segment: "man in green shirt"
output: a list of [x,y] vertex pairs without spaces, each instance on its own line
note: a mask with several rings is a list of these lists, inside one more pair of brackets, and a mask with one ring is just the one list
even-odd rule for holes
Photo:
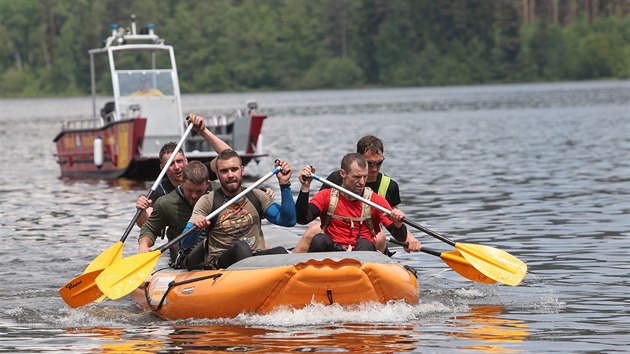
[[[139,239],[139,248],[138,253],[148,252],[154,244],[157,237],[161,237],[163,230],[168,227],[171,235],[178,235],[182,233],[186,225],[192,214],[193,209],[196,203],[203,195],[207,194],[208,188],[210,184],[208,170],[204,164],[198,161],[192,161],[184,166],[182,175],[182,183],[173,190],[164,196],[157,199],[153,206],[153,210],[141,228]],[[175,261],[179,248],[179,244],[177,243],[169,249],[170,253],[171,265]]]

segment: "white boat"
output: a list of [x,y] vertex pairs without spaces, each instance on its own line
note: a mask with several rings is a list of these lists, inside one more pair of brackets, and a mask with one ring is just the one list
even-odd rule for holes
[[[131,15],[131,28],[123,28],[113,23],[111,35],[103,42],[103,47],[89,50],[90,61],[92,104],[92,116],[86,119],[67,121],[54,139],[57,149],[56,158],[61,170],[61,177],[77,176],[82,177],[115,178],[123,177],[139,180],[154,180],[159,174],[159,151],[163,144],[173,141],[179,141],[186,129],[185,117],[182,110],[180,89],[174,49],[155,33],[155,26],[150,24],[137,31],[134,15]],[[238,109],[221,116],[207,117],[206,122],[209,129],[239,153],[245,164],[251,160],[263,156],[261,129],[266,115],[258,113],[258,104],[254,101],[247,101],[243,110]],[[189,160],[208,161],[217,155],[204,139],[198,136],[189,136],[182,148]],[[102,85],[102,81],[97,80],[97,73],[111,78],[111,100],[102,107],[97,107],[97,85]],[[98,86],[99,91],[106,89]]]

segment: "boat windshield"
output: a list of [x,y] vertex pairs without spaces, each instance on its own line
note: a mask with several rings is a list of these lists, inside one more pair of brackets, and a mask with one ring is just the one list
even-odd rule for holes
[[174,86],[172,80],[171,70],[118,70],[117,72],[120,96],[170,96],[174,95]]

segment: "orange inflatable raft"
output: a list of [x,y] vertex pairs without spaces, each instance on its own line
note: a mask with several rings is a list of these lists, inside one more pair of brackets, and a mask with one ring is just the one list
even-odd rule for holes
[[281,307],[301,308],[312,303],[337,304],[347,306],[368,302],[384,302],[400,300],[413,305],[419,302],[418,282],[414,273],[390,258],[378,252],[330,252],[319,253],[254,256],[243,260],[226,269],[190,271],[168,269],[158,270],[147,279],[146,283],[133,293],[134,301],[143,308],[153,312],[161,318],[172,320],[190,318],[231,318],[243,313],[267,313]]

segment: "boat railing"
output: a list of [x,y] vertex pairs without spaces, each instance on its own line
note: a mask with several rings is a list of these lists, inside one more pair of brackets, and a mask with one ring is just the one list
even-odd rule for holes
[[236,120],[243,116],[239,109],[238,111],[225,115],[215,116],[209,117],[211,118],[206,119],[206,124],[209,128],[212,127],[225,127],[231,125],[233,125]]
[[[232,147],[234,144],[234,122],[242,116],[239,110],[234,112],[229,114],[217,116],[216,115],[205,119],[207,128],[216,136]],[[203,151],[212,150],[212,148],[206,140],[200,136],[191,136],[187,142],[187,150],[192,151],[196,150]]]
[[105,123],[102,117],[95,117],[97,118],[82,119],[76,120],[64,121],[62,125],[62,131],[77,130],[92,129],[102,127]]
[[119,46],[127,44],[131,42],[145,42],[154,43],[160,45],[164,45],[164,39],[160,38],[155,32],[155,25],[150,23],[145,27],[137,31],[136,24],[136,14],[131,14],[131,28],[124,28],[115,23],[111,25],[112,34],[104,42],[103,48],[107,48],[111,46]]

